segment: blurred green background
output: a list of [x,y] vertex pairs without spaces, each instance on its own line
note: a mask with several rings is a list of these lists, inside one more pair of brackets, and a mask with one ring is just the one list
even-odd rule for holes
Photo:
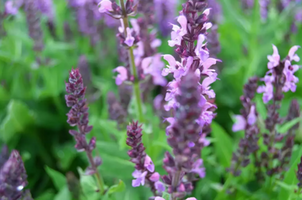
[[[55,13],[53,22],[55,26],[53,34],[47,24],[48,20],[46,16],[42,16],[41,21],[43,32],[44,50],[38,54],[33,49],[33,41],[28,35],[25,12],[21,9],[16,16],[7,16],[2,22],[6,35],[0,36],[0,144],[7,144],[9,148],[19,150],[23,158],[28,175],[29,187],[34,198],[38,200],[58,199],[66,199],[67,188],[64,177],[68,172],[72,172],[78,177],[78,167],[84,168],[88,165],[84,153],[77,153],[73,146],[75,142],[68,132],[70,128],[66,121],[67,108],[64,101],[65,87],[64,81],[68,80],[68,74],[72,67],[76,67],[81,56],[86,56],[91,75],[91,82],[88,86],[88,99],[92,99],[89,104],[90,124],[94,126],[93,131],[88,137],[97,136],[97,153],[103,158],[103,163],[100,169],[107,185],[117,183],[120,179],[126,183],[126,191],[117,194],[116,199],[147,199],[150,195],[145,188],[131,188],[131,174],[134,166],[128,161],[125,142],[125,129],[117,129],[116,123],[108,119],[108,106],[105,99],[109,90],[118,93],[113,76],[112,70],[117,66],[121,65],[117,51],[116,32],[115,28],[108,28],[101,19],[97,25],[99,29],[99,40],[95,45],[91,45],[89,36],[82,34],[78,31],[74,10],[70,9],[66,0],[53,0]],[[263,76],[267,70],[267,55],[272,54],[272,44],[276,44],[283,59],[292,45],[302,45],[302,24],[298,22],[296,33],[291,30],[294,19],[294,11],[302,9],[302,5],[296,6],[289,6],[281,12],[272,4],[269,9],[266,22],[261,20],[259,4],[255,3],[254,9],[242,9],[241,1],[235,0],[219,0],[222,9],[221,18],[218,24],[219,39],[221,46],[221,52],[216,56],[223,61],[218,66],[220,80],[213,85],[216,92],[217,116],[213,130],[227,133],[229,144],[221,143],[223,149],[231,145],[230,151],[237,147],[237,142],[243,133],[232,133],[231,128],[233,123],[232,114],[238,114],[241,107],[239,98],[242,93],[243,85],[249,77],[256,75]],[[203,199],[213,199],[217,184],[221,182],[221,176],[230,162],[230,158],[217,155],[220,150],[211,146],[203,152],[208,176],[197,184],[194,195]],[[153,132],[157,139],[147,146],[149,154],[151,154],[158,170],[163,173],[161,166],[163,151],[170,150],[165,141],[165,130],[160,128],[162,119],[154,117],[152,105],[146,104],[146,132]],[[281,115],[285,116],[291,99],[296,98],[302,106],[302,82],[299,82],[296,93],[287,93],[282,105]],[[158,52],[165,54],[174,52],[167,44],[168,38],[160,36],[163,42]],[[265,115],[260,94],[257,98],[260,114]],[[298,133],[297,142],[301,142],[302,134],[301,127]],[[87,185],[92,184],[90,178],[80,180]],[[71,34],[66,34],[66,24],[70,24]],[[217,134],[211,134],[210,139],[215,143]],[[42,64],[37,64],[37,56],[43,60]],[[301,70],[297,72],[297,77],[302,78]],[[302,58],[302,49],[297,53]],[[73,176],[69,173],[68,178],[73,180]],[[89,191],[89,187],[83,189]]]

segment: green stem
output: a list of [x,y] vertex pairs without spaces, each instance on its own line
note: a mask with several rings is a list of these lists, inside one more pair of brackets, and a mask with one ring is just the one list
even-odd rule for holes
[[[177,173],[176,171],[172,179],[172,187],[175,188],[178,186],[181,173],[181,171],[177,171]],[[172,200],[177,200],[177,195],[176,197],[174,191],[171,195]]]
[[[95,170],[95,174],[94,174],[96,179],[97,179],[98,188],[100,192],[101,195],[103,195],[104,191],[104,183],[102,178],[98,170],[97,171],[97,167],[94,161],[92,154],[92,152],[88,150],[86,150],[86,154],[88,158],[90,164],[93,170]],[[80,125],[78,125],[78,128],[80,132],[80,134],[85,134]],[[86,146],[88,146],[87,141],[86,142]]]
[[104,183],[102,178],[94,162],[92,154],[90,151],[86,151],[86,153],[92,168],[94,169],[96,173],[95,174],[95,178],[97,179],[98,187],[100,191],[100,194],[103,194],[104,190]]
[[[133,47],[130,47],[128,50],[128,54],[130,65],[131,72],[134,78],[133,91],[134,89],[134,95],[136,102],[136,108],[138,119],[141,122],[139,123],[143,123],[144,122],[143,109],[142,110],[143,105],[141,97],[141,93],[140,88],[139,79],[137,71],[135,64],[135,61],[133,51]],[[123,16],[124,32],[125,38],[127,35],[127,28],[129,27],[128,18],[125,7],[124,2],[124,0],[120,0],[121,7],[123,12]]]

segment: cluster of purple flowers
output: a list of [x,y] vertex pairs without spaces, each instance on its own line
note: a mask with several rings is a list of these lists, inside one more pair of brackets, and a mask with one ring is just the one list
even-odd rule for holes
[[164,167],[169,174],[162,177],[168,187],[168,191],[171,195],[173,199],[182,198],[193,190],[193,181],[197,180],[196,174],[202,179],[205,175],[205,171],[200,153],[203,147],[210,144],[205,138],[206,134],[204,130],[211,124],[212,120],[215,116],[214,111],[217,107],[211,101],[215,96],[215,92],[211,89],[210,85],[217,80],[217,73],[210,67],[220,61],[214,58],[210,58],[208,49],[205,42],[207,34],[207,30],[211,28],[212,24],[207,21],[211,9],[206,9],[206,3],[203,1],[190,0],[183,4],[183,8],[177,20],[180,25],[173,25],[171,38],[168,42],[170,47],[175,47],[175,51],[181,59],[180,63],[171,55],[164,55],[164,59],[170,64],[162,71],[163,75],[173,74],[174,80],[168,83],[168,89],[165,99],[167,103],[165,107],[167,111],[173,111],[174,117],[166,118],[170,125],[166,130],[168,138],[168,144],[172,147],[173,151],[174,157],[167,152],[164,159]]
[[[163,86],[166,84],[166,80],[161,76],[161,71],[164,66],[163,62],[161,60],[161,55],[156,53],[156,48],[161,45],[161,41],[155,37],[156,35],[155,29],[149,33],[150,26],[152,27],[154,21],[154,17],[152,12],[150,14],[150,10],[152,11],[153,5],[151,2],[147,1],[148,2],[140,2],[138,8],[138,12],[144,12],[144,16],[137,19],[131,19],[130,21],[133,28],[127,27],[125,30],[124,22],[121,18],[121,25],[118,30],[119,30],[118,36],[120,39],[120,44],[127,48],[133,48],[134,46],[133,52],[135,61],[134,64],[138,70],[139,76],[138,74],[139,79],[144,79],[148,75],[152,77],[153,83],[155,85],[159,85]],[[106,13],[114,17],[120,17],[121,13],[120,12],[121,8],[117,4],[112,2],[108,0],[104,0],[99,3],[100,8],[98,10],[102,13]],[[118,73],[116,80],[116,84],[121,85],[125,81],[135,81],[133,75],[129,74],[129,70],[123,66],[118,67],[113,70]],[[130,7],[125,10],[130,10],[129,15],[133,12],[135,6],[133,1],[126,1],[126,6]],[[146,15],[149,13],[150,15]]]
[[274,49],[273,55],[269,55],[268,58],[269,61],[267,66],[269,70],[265,76],[262,80],[265,84],[264,86],[260,86],[257,90],[258,93],[263,93],[263,99],[264,103],[267,103],[274,98],[274,87],[279,89],[276,94],[274,100],[280,101],[283,97],[282,92],[287,92],[290,90],[295,93],[297,85],[296,84],[299,80],[294,74],[301,66],[291,64],[292,61],[298,62],[300,59],[296,53],[299,47],[300,46],[293,46],[290,50],[287,56],[284,61],[280,61],[280,56],[277,47],[273,45],[273,51]]
[[[212,111],[217,107],[208,100],[215,98],[215,92],[211,89],[210,85],[217,80],[217,74],[214,69],[209,68],[212,66],[219,60],[214,58],[210,58],[208,49],[207,49],[205,41],[206,37],[206,32],[212,25],[207,19],[211,9],[205,9],[201,15],[197,17],[196,13],[204,9],[204,3],[202,2],[189,1],[189,2],[185,4],[181,15],[177,19],[180,25],[173,25],[173,30],[171,34],[171,40],[169,40],[169,46],[176,47],[175,51],[181,58],[181,62],[179,62],[171,55],[164,55],[164,59],[169,63],[162,73],[165,77],[169,74],[173,74],[174,80],[168,83],[168,90],[165,99],[168,102],[164,109],[168,110],[175,109],[179,106],[175,98],[179,93],[180,80],[184,76],[191,70],[193,70],[197,77],[202,80],[201,83],[197,83],[201,92],[201,96],[199,104],[202,110],[202,111],[198,119],[199,126],[205,126],[210,124],[215,115]],[[193,44],[197,39],[197,45]]]
[[165,187],[163,183],[159,181],[160,177],[159,173],[155,172],[155,168],[151,158],[145,153],[145,148],[141,140],[142,140],[142,131],[141,126],[138,125],[138,122],[132,122],[127,128],[127,135],[128,137],[126,142],[128,146],[132,147],[131,148],[128,152],[129,157],[131,158],[131,163],[132,161],[135,165],[135,170],[132,175],[135,179],[131,182],[133,187],[137,187],[141,185],[145,185],[145,182],[151,189],[151,190],[155,196],[160,195],[165,191]]
[[32,200],[32,198],[29,190],[28,190],[23,189],[28,185],[26,171],[21,157],[18,151],[14,150],[9,154],[9,152],[7,147],[3,147],[0,156],[0,199],[9,200],[21,199],[26,200]]
[[[233,127],[233,131],[245,130],[245,138],[240,141],[238,153],[233,155],[233,165],[230,171],[236,175],[240,174],[239,166],[246,167],[250,162],[249,154],[253,154],[258,177],[263,178],[262,172],[265,168],[267,176],[271,176],[282,173],[287,168],[294,143],[294,130],[298,129],[298,124],[288,130],[287,134],[282,134],[277,131],[277,125],[290,121],[300,116],[298,101],[293,100],[290,107],[288,116],[284,119],[280,117],[279,110],[281,106],[281,102],[284,97],[284,93],[289,91],[296,92],[296,85],[299,79],[293,74],[301,67],[295,64],[292,64],[293,61],[298,62],[300,59],[296,53],[299,47],[300,46],[293,46],[284,60],[281,60],[277,47],[273,45],[273,54],[267,57],[269,61],[267,65],[268,71],[264,77],[260,79],[265,85],[258,86],[258,79],[256,78],[250,79],[249,83],[245,86],[244,94],[241,98],[244,109],[243,107],[241,114],[236,116],[236,122]],[[257,113],[255,105],[252,101],[256,91],[259,93],[263,94],[263,101],[267,106],[267,117],[265,120],[265,126],[269,133],[263,133],[263,140],[264,144],[267,148],[267,151],[262,152],[259,158],[258,145],[258,137],[259,129],[257,123]],[[281,142],[285,140],[280,149],[276,144]],[[275,159],[279,160],[278,165],[274,164]]]

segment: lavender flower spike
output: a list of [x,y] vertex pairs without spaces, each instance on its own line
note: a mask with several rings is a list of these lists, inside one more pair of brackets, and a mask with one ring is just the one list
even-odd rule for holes
[[90,167],[88,167],[86,172],[90,175],[92,174],[96,174],[99,186],[101,191],[103,191],[103,182],[99,173],[97,169],[98,164],[92,156],[92,152],[96,146],[96,138],[92,137],[88,144],[86,140],[86,135],[92,130],[93,126],[88,125],[89,121],[88,116],[88,108],[86,104],[85,94],[86,88],[83,83],[82,75],[80,74],[79,69],[72,69],[69,76],[69,83],[66,83],[66,91],[69,95],[65,95],[66,105],[71,108],[67,115],[68,117],[67,122],[72,126],[78,126],[78,131],[74,130],[70,130],[69,133],[75,138],[76,142],[75,148],[80,152],[85,151],[90,163]]
[[34,50],[39,52],[43,50],[44,46],[43,41],[43,35],[40,23],[40,18],[38,10],[38,6],[37,1],[33,0],[26,0],[24,3],[25,10],[27,22],[28,27],[29,35],[34,41]]
[[250,162],[250,155],[255,152],[259,149],[258,142],[259,136],[258,138],[259,129],[256,123],[257,119],[257,113],[255,105],[252,101],[255,96],[258,84],[258,77],[254,77],[248,80],[250,81],[244,86],[244,95],[240,99],[242,103],[243,107],[241,110],[241,115],[236,116],[237,121],[233,127],[233,131],[245,130],[245,137],[240,140],[239,145],[237,152],[233,153],[232,164],[229,170],[236,176],[240,175],[241,172],[240,167],[246,167]]
[[302,185],[302,158],[301,156],[301,161],[298,165],[298,169],[296,173],[296,176],[299,182],[298,181],[298,186],[300,189],[301,191]]
[[24,165],[21,157],[17,150],[13,150],[10,155],[10,156],[0,168],[0,195],[4,200],[8,199],[9,200],[19,199],[23,198],[28,200],[32,200],[30,193],[28,190],[24,190],[28,183],[27,181],[27,177]]
[[[301,67],[293,64],[290,62],[294,61],[298,62],[300,59],[295,52],[298,50],[299,46],[293,46],[290,50],[287,57],[282,61],[280,59],[280,55],[279,55],[277,47],[273,45],[274,52],[272,56],[268,56],[269,61],[268,66],[269,71],[267,72],[265,76],[262,80],[265,84],[265,86],[260,86],[257,91],[259,93],[263,93],[263,99],[264,103],[268,103],[271,99],[276,98],[273,100],[279,100],[283,98],[282,92],[287,92],[290,90],[295,93],[296,89],[296,83],[300,80],[293,74]],[[274,95],[274,86],[276,88],[276,92]]]
[[145,152],[145,148],[141,140],[142,140],[142,131],[141,126],[138,125],[138,122],[132,122],[127,128],[127,135],[128,137],[126,142],[129,147],[133,148],[127,152],[131,160],[129,160],[135,164],[135,170],[132,175],[135,179],[131,182],[133,187],[138,187],[138,186],[147,184],[151,189],[151,190],[155,196],[160,195],[165,191],[165,187],[163,183],[159,181],[160,175],[156,172],[155,171],[154,165],[151,159]]
[[174,79],[168,85],[167,93],[165,99],[168,102],[164,109],[174,111],[174,119],[168,118],[171,124],[167,129],[168,143],[173,149],[174,158],[167,152],[164,161],[164,166],[169,175],[163,177],[164,182],[168,185],[168,192],[172,195],[172,199],[182,198],[193,190],[192,182],[198,179],[197,175],[201,178],[205,176],[205,171],[203,167],[201,156],[201,149],[210,143],[205,139],[207,127],[211,124],[212,120],[215,116],[214,111],[216,108],[211,99],[215,98],[215,94],[210,85],[217,80],[217,74],[214,69],[209,68],[219,60],[214,58],[210,58],[206,43],[206,38],[207,30],[211,28],[212,24],[208,21],[210,9],[205,7],[206,3],[204,1],[190,0],[183,4],[183,8],[177,20],[180,25],[173,25],[171,36],[169,43],[170,46],[175,47],[175,51],[181,59],[179,63],[172,55],[164,55],[164,59],[169,63],[168,68],[164,69],[162,75],[173,74]]

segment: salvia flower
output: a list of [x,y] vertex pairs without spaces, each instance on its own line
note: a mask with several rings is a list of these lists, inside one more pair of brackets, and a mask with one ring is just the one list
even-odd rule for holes
[[[162,74],[165,76],[172,73],[175,79],[168,83],[168,91],[165,98],[168,102],[165,108],[169,110],[177,108],[178,104],[175,100],[175,96],[179,94],[179,82],[181,78],[187,74],[189,70],[193,70],[201,80],[201,84],[198,84],[201,91],[200,105],[202,106],[202,111],[198,121],[202,126],[205,125],[210,124],[215,115],[213,112],[216,106],[210,103],[209,99],[215,98],[215,94],[210,85],[217,80],[217,74],[214,69],[209,68],[219,60],[209,57],[209,52],[206,46],[205,39],[206,41],[206,31],[211,27],[211,23],[207,22],[207,19],[211,9],[205,9],[202,2],[188,1],[184,6],[182,13],[177,19],[180,25],[181,26],[174,25],[169,43],[170,46],[176,46],[176,53],[178,53],[181,58],[181,62],[176,61],[174,57],[170,55],[164,55],[164,59],[168,62],[167,68],[163,69]],[[192,13],[199,12],[203,11],[199,16]],[[197,40],[196,47],[193,43]]]
[[[277,132],[276,126],[283,123],[284,119],[281,118],[278,112],[281,106],[281,102],[284,97],[284,93],[289,91],[296,92],[296,83],[300,80],[293,74],[301,67],[292,63],[293,61],[297,62],[301,59],[297,56],[296,52],[300,46],[293,46],[290,50],[287,56],[284,60],[280,60],[280,57],[277,48],[273,45],[274,52],[272,56],[268,56],[269,61],[268,66],[269,71],[266,73],[265,77],[261,79],[265,84],[265,86],[259,86],[257,90],[258,93],[263,93],[263,100],[267,105],[267,117],[265,123],[266,128],[269,132],[269,134],[265,133],[264,135],[264,144],[267,146],[268,150],[267,152],[262,152],[261,157],[261,165],[267,169],[266,174],[270,176],[281,173],[285,169],[292,151],[294,135],[290,133],[293,130],[289,130],[288,134],[281,134]],[[285,143],[281,149],[277,147],[277,143],[281,142],[285,138]],[[279,160],[279,165],[275,165],[273,162],[275,158]],[[268,104],[272,100],[273,102],[272,104]]]
[[255,107],[255,103],[253,103],[253,99],[256,93],[258,85],[258,77],[254,77],[248,80],[250,81],[244,86],[244,95],[240,99],[242,103],[243,107],[241,111],[241,115],[236,115],[236,122],[233,126],[233,131],[245,130],[245,134],[244,138],[240,140],[238,150],[233,155],[232,161],[232,165],[229,170],[236,176],[240,175],[240,167],[246,167],[250,162],[250,155],[255,152],[259,149],[258,142],[259,136],[258,138],[259,129],[256,123],[257,119],[257,112]]
[[37,1],[35,0],[26,0],[24,3],[25,10],[28,28],[29,34],[29,36],[33,39],[34,43],[34,50],[40,52],[38,51],[42,51],[44,47],[43,40],[43,34],[40,23],[40,19]]
[[66,92],[69,94],[65,96],[67,106],[71,108],[68,114],[67,113],[68,119],[68,123],[72,126],[78,126],[80,134],[79,132],[73,130],[69,132],[74,136],[78,143],[77,142],[76,148],[80,151],[87,150],[90,148],[87,143],[85,138],[85,134],[89,133],[92,129],[92,128],[93,127],[88,125],[88,109],[86,105],[85,93],[86,89],[83,84],[83,80],[81,75],[78,69],[73,69],[70,73],[69,79],[69,83],[66,83]]
[[142,142],[142,130],[140,125],[138,125],[138,122],[132,122],[127,128],[127,142],[126,140],[127,145],[131,147],[131,150],[128,151],[128,154],[131,159],[130,161],[135,164],[135,170],[132,175],[133,175],[134,179],[132,182],[132,187],[137,187],[141,185],[148,185],[151,189],[154,195],[161,195],[165,188],[164,184],[160,181],[160,177],[159,173],[155,172],[154,164],[152,160],[145,152],[145,148]]
[[[155,197],[155,199],[153,200],[166,200],[164,198],[160,197]],[[192,197],[188,198],[185,200],[198,200],[196,198]]]
[[215,98],[215,94],[210,85],[217,80],[217,74],[214,69],[209,68],[220,60],[210,58],[206,43],[207,30],[211,28],[212,24],[207,21],[210,13],[210,9],[205,7],[206,3],[203,1],[190,0],[183,4],[183,9],[177,19],[179,25],[173,25],[171,38],[168,42],[171,47],[175,47],[175,51],[181,59],[179,63],[172,55],[164,55],[164,59],[169,63],[166,69],[163,70],[163,75],[173,74],[174,79],[168,85],[167,93],[165,99],[168,102],[165,108],[167,110],[172,110],[174,114],[174,118],[168,118],[170,125],[167,129],[168,143],[173,149],[174,158],[167,152],[164,159],[164,167],[169,174],[162,178],[168,186],[168,191],[172,196],[172,198],[182,198],[193,190],[192,182],[197,180],[197,175],[201,178],[205,176],[205,172],[202,161],[200,158],[202,148],[210,143],[205,138],[207,131],[207,127],[211,124],[212,120],[215,116],[214,111],[217,107],[212,103],[211,99]]
[[5,4],[5,13],[9,15],[15,15],[17,14],[20,7],[22,6],[23,2],[22,0],[12,1],[14,0],[8,0],[10,1],[6,1]]
[[[28,185],[26,171],[21,157],[18,151],[14,150],[13,150],[10,155],[8,159],[4,162],[2,166],[0,166],[0,193],[1,199],[6,199],[10,200],[19,199],[23,198],[28,200],[32,200],[31,196],[29,191],[23,189]],[[7,152],[3,153],[6,154]]]
[[261,0],[259,1],[260,9],[260,14],[262,21],[266,21],[268,13],[269,6],[271,2],[269,1],[271,0]]
[[39,0],[37,1],[38,7],[41,13],[45,14],[47,16],[49,20],[53,20],[54,14],[53,5],[54,7],[53,2],[52,0]]
[[164,160],[164,167],[168,174],[168,175],[163,176],[163,180],[168,187],[168,192],[174,197],[182,198],[193,190],[193,186],[191,180],[184,177],[189,174],[193,174],[194,180],[197,175],[201,178],[205,176],[205,168],[204,170],[202,159],[200,159],[200,153],[205,144],[208,145],[203,135],[202,128],[198,122],[199,117],[202,110],[200,103],[201,98],[200,93],[201,91],[198,84],[198,78],[194,72],[189,71],[186,76],[183,76],[179,84],[179,93],[176,97],[176,101],[178,106],[175,111],[173,120],[168,120],[172,123],[168,131],[168,144],[172,147],[173,151],[174,157],[167,152],[166,152]]
[[159,30],[162,36],[167,36],[171,33],[172,27],[173,26],[169,26],[170,23],[174,23],[176,14],[177,1],[171,0],[154,0],[154,3],[156,15],[156,20],[159,25]]
[[297,183],[299,184],[297,184],[300,189],[302,188],[302,158],[301,156],[301,161],[298,165],[298,169],[296,173],[296,176],[299,182]]
[[107,98],[108,110],[110,119],[116,121],[120,127],[121,126],[124,125],[126,120],[127,113],[126,111],[123,107],[119,101],[116,97],[114,93],[110,92],[107,94]]
[[75,148],[80,152],[85,151],[88,157],[91,166],[87,168],[86,174],[95,174],[99,175],[97,171],[97,167],[102,163],[94,161],[96,160],[92,158],[91,152],[95,149],[96,145],[96,138],[92,137],[88,143],[86,139],[86,135],[92,130],[93,126],[88,125],[89,121],[88,116],[88,108],[86,104],[85,94],[86,88],[83,83],[82,75],[80,74],[79,69],[72,69],[69,75],[69,81],[66,85],[66,92],[68,93],[65,97],[66,102],[67,106],[71,108],[67,115],[68,117],[67,122],[72,126],[78,126],[78,131],[74,130],[70,130],[69,133],[75,138],[76,142]]
[[[287,92],[290,90],[295,93],[296,89],[296,83],[300,80],[293,74],[301,67],[291,63],[293,61],[298,62],[300,59],[296,53],[299,47],[300,46],[293,46],[290,50],[287,57],[282,62],[280,59],[280,55],[279,55],[277,47],[273,45],[273,49],[274,51],[273,55],[267,57],[269,61],[268,66],[269,71],[267,72],[265,76],[262,80],[265,84],[265,86],[260,86],[257,91],[259,93],[263,93],[263,99],[264,103],[267,103],[275,97],[274,101],[275,100],[281,100],[283,97],[282,92]],[[274,96],[274,86],[276,89],[276,93]]]

